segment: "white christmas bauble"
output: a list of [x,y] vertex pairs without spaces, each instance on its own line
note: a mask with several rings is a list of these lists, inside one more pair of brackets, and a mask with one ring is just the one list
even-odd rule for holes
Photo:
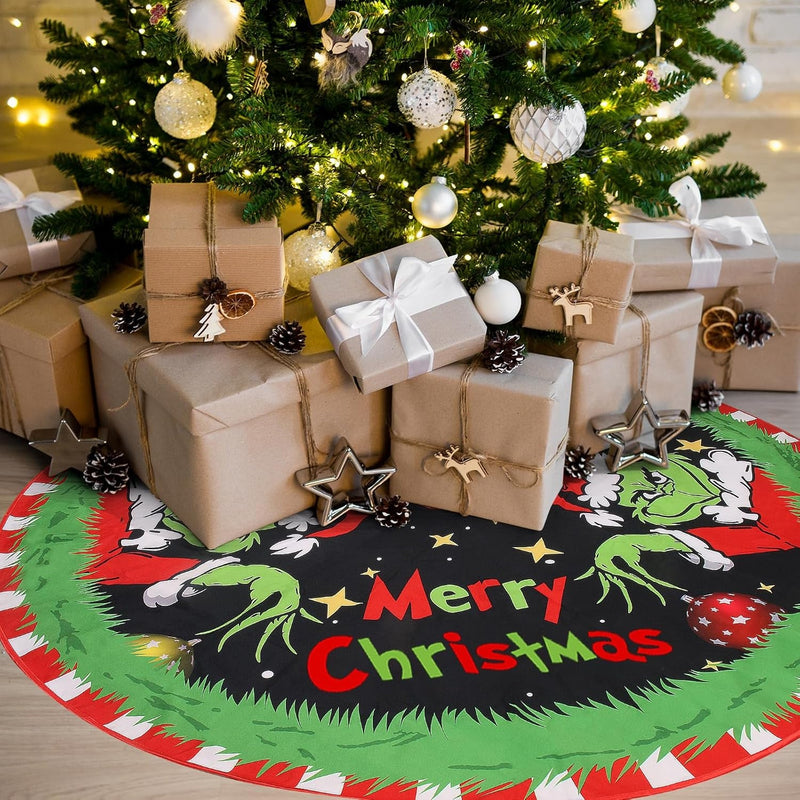
[[295,289],[308,292],[311,279],[314,275],[331,270],[340,266],[342,262],[338,247],[339,239],[321,223],[313,223],[306,228],[291,234],[283,243],[289,282]]
[[521,310],[522,299],[519,291],[513,283],[500,278],[498,272],[492,272],[474,294],[474,302],[479,314],[486,323],[492,325],[503,325],[513,320]]
[[573,105],[564,109],[557,109],[551,106],[539,107],[519,103],[512,111],[510,119],[510,132],[515,145],[524,156],[533,161],[544,164],[560,162],[572,156],[580,147],[584,140],[586,129],[586,115],[580,103],[576,100]]
[[[641,113],[645,116],[653,116],[662,121],[667,121],[673,119],[682,113],[688,104],[690,96],[690,89],[683,94],[671,101],[656,102]],[[664,78],[681,70],[663,57],[657,57],[648,62],[644,69],[640,81],[646,81],[653,88],[653,82],[659,82]],[[653,97],[657,101],[659,91],[653,90]]]
[[754,67],[746,63],[742,63],[733,66],[724,75],[722,81],[722,87],[725,98],[738,102],[749,102],[755,99],[761,92],[763,83],[761,73]]
[[182,139],[192,139],[203,135],[210,129],[214,122],[216,114],[216,100],[212,92],[202,83],[193,79],[186,71],[180,71],[174,75],[172,81],[161,88],[155,98],[154,111],[156,120],[165,132],[174,137]]
[[639,33],[644,31],[654,22],[657,12],[657,8],[655,0],[633,0],[633,2],[627,2],[627,0],[621,0],[625,4],[613,10],[614,15],[619,21],[624,32],[631,33]]
[[441,176],[435,176],[429,183],[419,188],[415,193],[412,200],[412,212],[414,216],[423,226],[434,229],[442,228],[450,224],[456,216],[458,211],[458,200],[456,195],[447,184],[446,179]]
[[234,45],[243,20],[244,12],[242,5],[236,0],[182,0],[178,7],[175,17],[176,29],[192,50],[201,56],[212,59],[221,55]]
[[425,67],[410,77],[399,90],[397,98],[398,106],[403,116],[417,128],[430,129],[441,127],[450,120],[456,108],[458,98],[454,83],[441,73]]

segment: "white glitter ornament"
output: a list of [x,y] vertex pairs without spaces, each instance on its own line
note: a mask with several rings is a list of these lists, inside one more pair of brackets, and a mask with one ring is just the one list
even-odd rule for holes
[[430,69],[426,64],[423,69],[413,75],[403,84],[397,95],[398,106],[403,116],[417,128],[426,129],[438,128],[449,122],[455,110],[458,99],[455,86],[445,75]]
[[628,0],[621,0],[624,4],[617,8],[613,12],[614,16],[619,20],[623,31],[630,33],[640,33],[647,29],[655,20],[657,12],[657,8],[655,0],[633,0],[633,2],[628,2]]
[[535,162],[545,164],[560,162],[574,155],[583,143],[586,130],[586,115],[580,103],[576,100],[573,105],[563,109],[557,109],[551,106],[541,107],[529,105],[521,102],[512,110],[509,127],[514,144],[525,157]]
[[205,58],[214,59],[226,52],[234,45],[243,21],[244,13],[242,5],[236,0],[182,0],[177,9],[175,17],[176,29],[192,51]]
[[155,98],[154,111],[156,120],[166,133],[179,139],[192,139],[203,135],[210,129],[214,122],[216,114],[216,100],[212,92],[202,83],[195,80],[185,71],[180,71],[173,76],[172,81],[161,88]]
[[[653,91],[653,97],[657,101],[659,91],[658,87],[661,81],[668,76],[680,71],[678,67],[662,57],[656,57],[647,63],[640,80],[647,83]],[[673,100],[668,100],[654,103],[641,113],[645,116],[653,116],[662,121],[672,120],[683,112],[689,101],[691,89]]]
[[722,88],[725,98],[738,102],[749,102],[755,99],[761,92],[763,83],[761,73],[754,67],[746,63],[742,63],[733,66],[724,75],[722,81]]
[[301,291],[308,291],[311,279],[314,275],[334,269],[342,264],[338,246],[339,239],[329,231],[323,223],[315,222],[305,228],[290,235],[284,242],[284,251],[289,282],[295,288]]
[[518,314],[521,308],[522,300],[519,290],[509,281],[499,278],[499,272],[492,272],[474,294],[474,302],[479,314],[486,323],[492,325],[503,325],[513,320]]
[[458,211],[458,200],[456,195],[447,184],[446,179],[441,176],[434,176],[430,183],[424,185],[415,192],[412,201],[412,212],[414,216],[423,226],[434,229],[443,228],[450,224],[456,216]]

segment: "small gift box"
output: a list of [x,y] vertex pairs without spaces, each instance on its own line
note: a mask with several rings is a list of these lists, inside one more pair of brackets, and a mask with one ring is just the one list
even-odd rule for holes
[[396,385],[392,391],[392,458],[397,470],[391,481],[391,491],[408,501],[536,530],[543,528],[550,508],[562,486],[573,363],[565,359],[530,354],[519,367],[506,374],[493,373],[473,361],[449,365],[416,379]]
[[429,236],[312,277],[310,290],[315,310],[343,365],[362,392],[369,393],[398,383],[475,354],[483,349],[486,327],[453,268],[456,256],[448,256],[436,238]]
[[[79,300],[70,294],[71,272],[57,270],[23,279],[16,278],[0,281],[0,428],[25,437],[36,429],[55,428],[58,424],[62,409],[69,408],[83,427],[95,426],[95,411],[88,343],[80,323]],[[141,271],[121,266],[101,284],[100,296],[112,294],[141,282]]]
[[82,197],[74,182],[53,166],[42,166],[0,175],[0,274],[5,278],[49,269],[74,263],[83,255],[95,248],[94,234],[89,231],[60,239],[41,242],[36,239],[32,231],[33,222],[37,217],[54,213],[81,202]]
[[771,283],[774,277],[777,253],[751,199],[741,197],[701,201],[699,189],[693,179],[687,176],[674,183],[669,190],[679,203],[680,215],[651,219],[632,211],[615,213],[620,220],[619,231],[635,238],[634,254],[635,270],[632,288],[634,292],[708,288]]
[[720,389],[775,391],[800,391],[800,260],[800,235],[774,236],[774,242],[779,256],[774,284],[734,287],[729,290],[703,290],[704,314],[701,321],[695,366],[695,381],[700,382],[714,380]]
[[614,343],[625,310],[629,305],[634,268],[632,237],[587,226],[579,226],[551,220],[547,224],[537,249],[532,272],[527,285],[523,327],[558,331],[575,338]]
[[100,420],[126,454],[136,474],[210,549],[311,506],[315,496],[298,484],[294,473],[322,463],[338,439],[344,436],[366,464],[375,465],[386,453],[388,392],[379,392],[366,397],[357,392],[317,325],[307,297],[286,309],[309,333],[306,349],[298,356],[277,356],[263,345],[252,343],[239,348],[209,347],[199,343],[149,345],[144,331],[128,335],[115,333],[110,313],[117,304],[142,299],[134,290],[82,306],[81,313],[90,342]]
[[595,435],[591,420],[605,416],[624,414],[637,391],[642,390],[655,412],[664,409],[689,410],[691,406],[696,330],[702,309],[702,297],[697,292],[671,292],[634,294],[629,308],[625,313],[616,344],[570,340],[560,344],[541,338],[530,337],[529,346],[533,351],[571,359],[574,363],[572,398],[569,422],[571,445],[581,445],[596,452],[606,447],[607,443]]
[[144,236],[144,259],[150,341],[154,343],[205,341],[263,341],[274,325],[284,320],[285,271],[282,234],[274,218],[251,226],[241,220],[245,201],[235,194],[216,190],[213,184],[178,183],[152,185],[149,224]]

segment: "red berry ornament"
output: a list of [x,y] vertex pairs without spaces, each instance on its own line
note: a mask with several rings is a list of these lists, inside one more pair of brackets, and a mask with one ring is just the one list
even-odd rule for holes
[[699,637],[712,644],[740,649],[748,649],[764,645],[771,629],[785,617],[786,612],[778,606],[755,597],[732,593],[712,593],[695,598],[684,598],[688,601],[687,618],[689,626]]

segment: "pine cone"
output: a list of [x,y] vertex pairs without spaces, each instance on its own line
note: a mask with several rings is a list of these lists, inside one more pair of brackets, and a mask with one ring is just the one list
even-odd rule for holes
[[522,363],[525,357],[525,346],[518,334],[511,334],[503,330],[498,330],[487,340],[485,348],[482,354],[484,363],[489,370],[499,373],[510,373]]
[[114,320],[114,328],[118,333],[131,334],[140,330],[147,323],[147,313],[144,307],[137,302],[127,303],[123,302],[110,314]]
[[106,445],[95,445],[88,454],[83,474],[84,481],[95,491],[112,494],[117,493],[127,486],[129,479],[129,466],[124,453],[115,450]]
[[378,500],[375,516],[376,520],[381,527],[403,527],[409,522],[411,515],[408,501],[403,501],[399,495],[395,495],[389,498],[383,497]]
[[296,321],[287,321],[283,323],[276,325],[271,331],[268,338],[268,342],[272,347],[280,352],[288,354],[295,354],[300,352],[304,348],[306,341],[306,336],[300,323]]
[[707,382],[703,382],[693,387],[692,398],[692,405],[702,412],[712,411],[718,409],[724,400],[724,395],[722,391],[718,389],[714,380]]
[[200,293],[206,302],[218,304],[226,297],[228,292],[227,285],[224,280],[215,277],[203,280],[200,284]]
[[568,447],[565,456],[565,463],[564,470],[567,475],[573,478],[583,479],[587,479],[595,470],[594,458],[595,454],[580,445],[572,447]]
[[769,317],[759,311],[747,310],[740,314],[734,327],[737,344],[745,346],[749,349],[756,346],[763,346],[773,334],[771,329],[772,323]]

